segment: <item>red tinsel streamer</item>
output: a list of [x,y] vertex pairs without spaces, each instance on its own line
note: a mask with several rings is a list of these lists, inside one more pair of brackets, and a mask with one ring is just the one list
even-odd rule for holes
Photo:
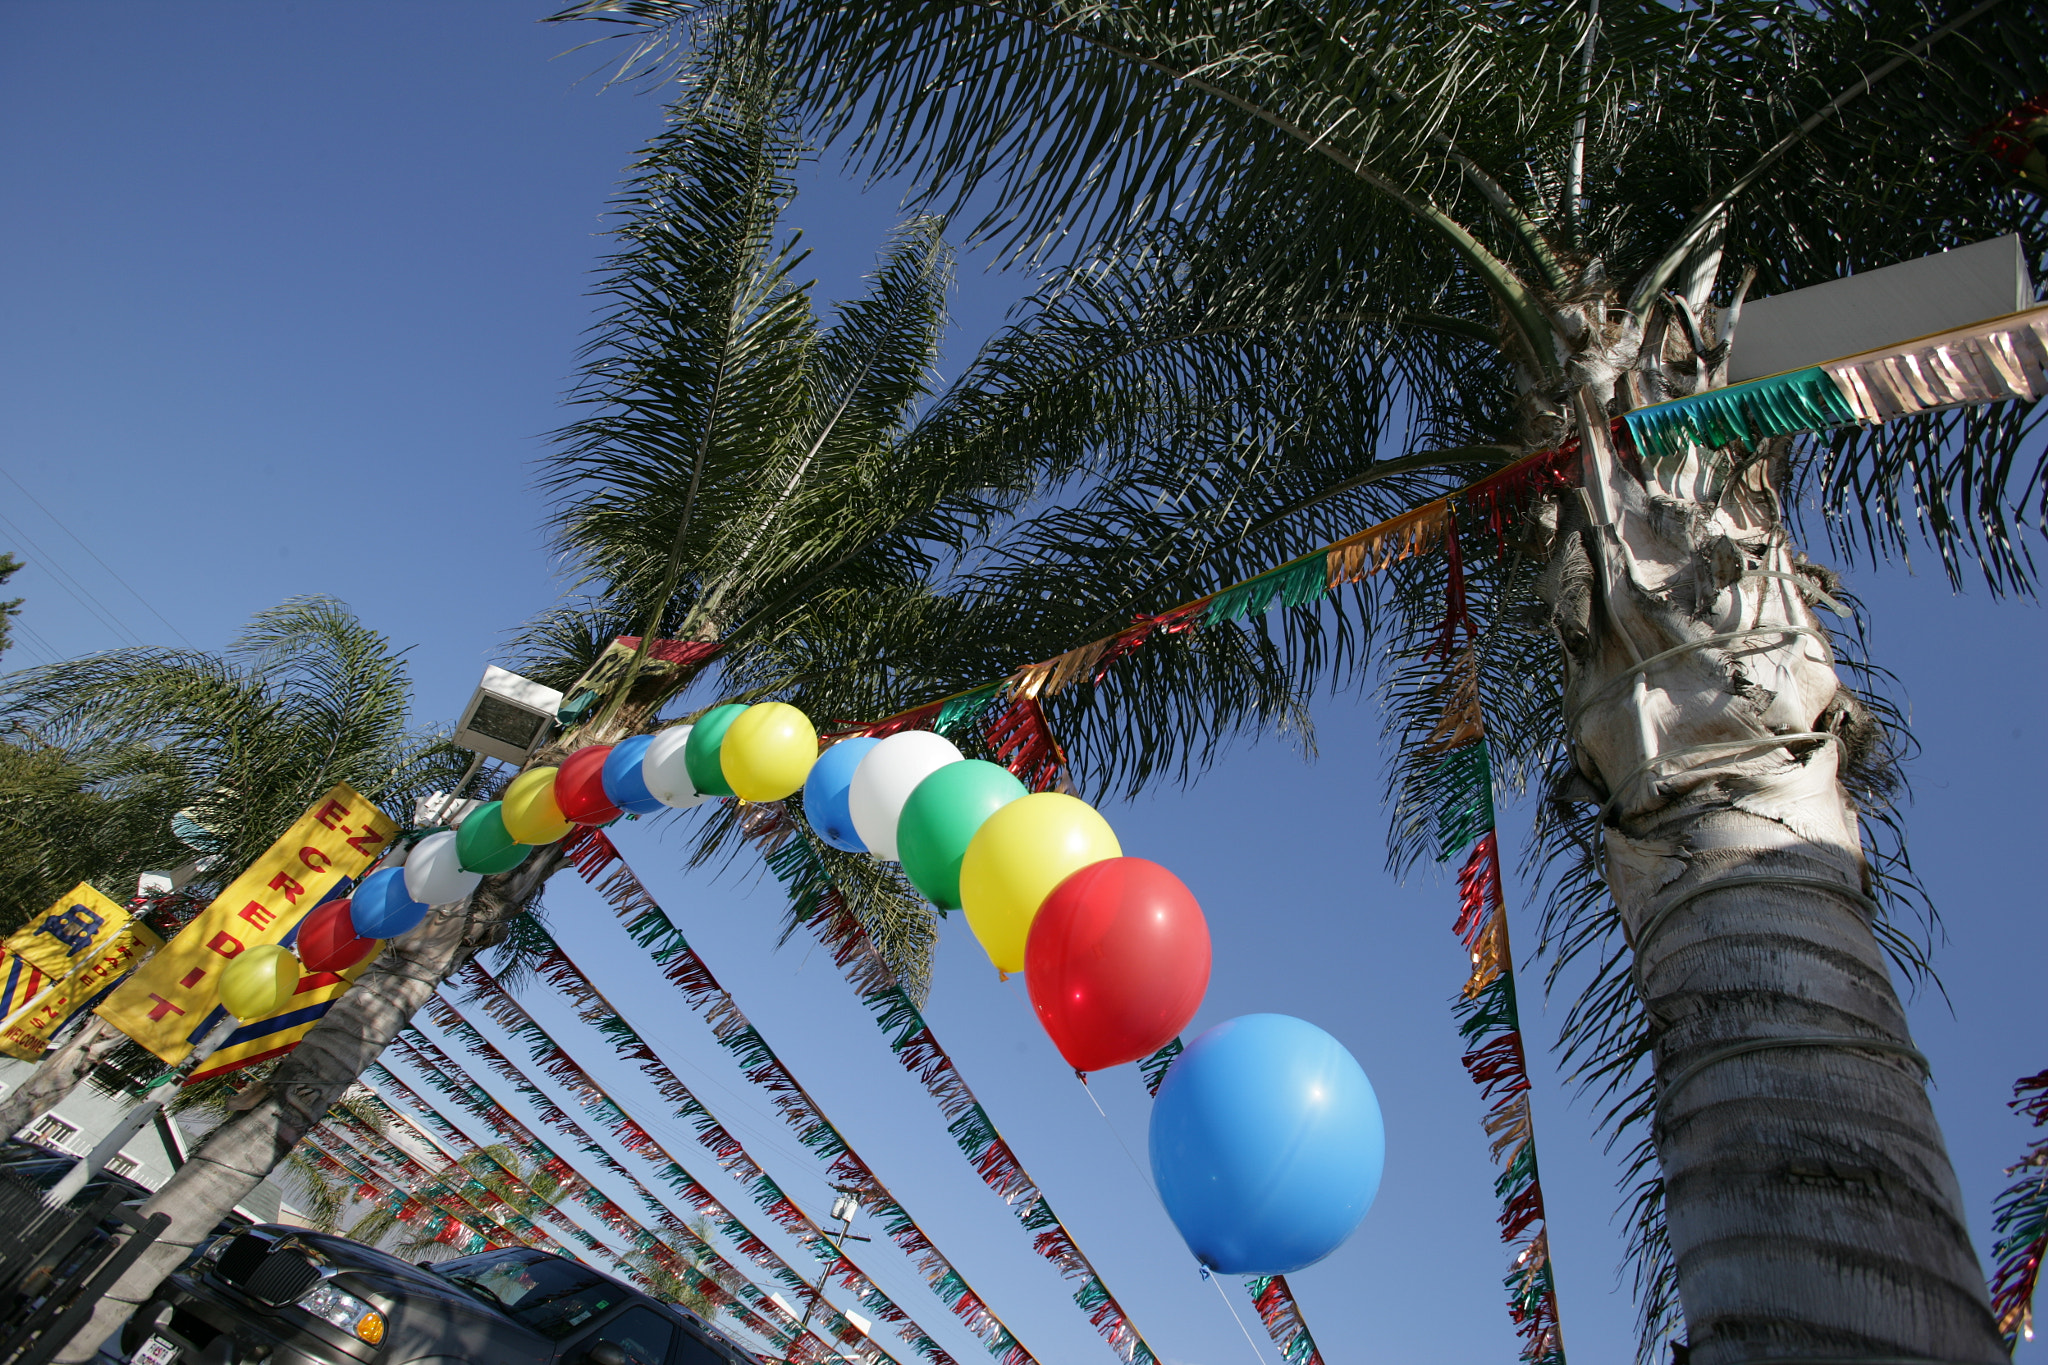
[[1035,793],[1053,788],[1066,762],[1065,752],[1051,733],[1039,701],[1034,697],[1013,695],[989,724],[985,738],[997,760]]
[[1460,911],[1453,932],[1469,951],[1475,947],[1478,935],[1492,913],[1504,910],[1504,893],[1499,865],[1496,830],[1488,830],[1475,844],[1458,875]]
[[1459,503],[1473,513],[1480,523],[1492,529],[1498,544],[1504,547],[1508,524],[1530,501],[1549,491],[1570,487],[1574,484],[1573,469],[1581,445],[1575,437],[1558,447],[1520,459],[1457,495]]
[[[900,985],[852,915],[812,915],[808,921],[862,995],[900,994]],[[907,1041],[891,1043],[900,1061],[921,1080],[950,1123],[979,1106],[929,1027],[921,1025]],[[970,1156],[983,1178],[1025,1220],[1045,1201],[1006,1144],[995,1137],[989,1146]],[[1090,1315],[1103,1336],[1127,1360],[1153,1358],[1113,1296]],[[600,890],[622,919],[656,904],[623,862]],[[700,962],[692,971],[715,992],[715,980]],[[1099,1286],[1102,1282],[1076,1248],[1079,1267]],[[685,945],[678,952],[678,961],[667,969],[673,974],[681,962],[696,956]],[[727,1007],[731,997],[719,991],[714,1011]],[[743,1020],[734,1004],[730,1011]],[[697,999],[692,1007],[705,1008]]]
[[2032,143],[2023,136],[2029,126],[2048,118],[2048,92],[2043,92],[2015,106],[1994,122],[1975,130],[1971,137],[1972,144],[1980,147],[1993,158],[2012,170],[2020,170],[2034,150]]

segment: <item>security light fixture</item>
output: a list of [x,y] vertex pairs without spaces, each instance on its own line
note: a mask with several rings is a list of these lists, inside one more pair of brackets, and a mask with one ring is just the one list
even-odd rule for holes
[[468,704],[453,737],[453,744],[482,756],[513,764],[522,764],[545,739],[563,698],[560,692],[495,666],[487,666],[482,680]]

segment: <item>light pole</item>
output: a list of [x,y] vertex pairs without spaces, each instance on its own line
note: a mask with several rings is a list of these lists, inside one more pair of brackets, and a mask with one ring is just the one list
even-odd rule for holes
[[[837,1242],[832,1241],[835,1234],[821,1233],[821,1238],[837,1252],[840,1244],[847,1240],[870,1241],[868,1237],[850,1234],[851,1221],[860,1213],[862,1207],[858,1192],[844,1187],[835,1187],[836,1195],[829,1217],[843,1224],[836,1236]],[[823,1287],[832,1267],[833,1260],[827,1260],[805,1308],[798,1330],[798,1339],[808,1327],[812,1314],[821,1299]]]

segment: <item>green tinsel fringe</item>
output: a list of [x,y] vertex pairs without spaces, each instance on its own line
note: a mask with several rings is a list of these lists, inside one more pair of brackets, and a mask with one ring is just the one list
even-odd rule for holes
[[1448,860],[1495,825],[1487,747],[1483,740],[1456,749],[1439,761],[1423,784],[1422,797],[1435,807],[1439,863]]
[[1207,626],[1237,621],[1268,610],[1277,595],[1284,606],[1295,607],[1306,605],[1320,599],[1327,590],[1327,557],[1318,554],[1259,576],[1219,594],[1212,600],[1203,620]]
[[1140,1060],[1138,1064],[1149,1093],[1156,1095],[1160,1085],[1173,1062],[1184,1050],[1184,1045],[1179,1037],[1175,1037],[1152,1054]]
[[953,730],[970,726],[996,701],[1002,684],[996,683],[975,692],[949,701],[942,706],[933,725],[934,732],[942,736],[949,736]]
[[1826,429],[1855,422],[1857,418],[1833,379],[1822,369],[1815,367],[1692,395],[1627,413],[1624,418],[1640,454],[1653,460],[1679,455],[1687,442],[1714,449],[1739,441],[1754,447],[1762,438]]
[[1469,1044],[1491,1033],[1519,1031],[1517,1002],[1512,973],[1504,972],[1483,990],[1468,999],[1461,996],[1453,1007],[1462,1017],[1458,1032]]

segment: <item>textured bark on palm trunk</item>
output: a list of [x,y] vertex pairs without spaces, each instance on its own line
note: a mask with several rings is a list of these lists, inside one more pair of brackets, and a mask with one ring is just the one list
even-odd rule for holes
[[35,1071],[0,1102],[0,1137],[9,1137],[61,1103],[84,1078],[90,1068],[121,1044],[124,1036],[96,1017],[84,1021],[76,1033],[43,1059]]
[[250,1108],[211,1131],[176,1174],[141,1208],[144,1216],[162,1211],[172,1217],[170,1226],[105,1295],[90,1320],[55,1357],[60,1362],[88,1362],[99,1347],[227,1213],[277,1166],[399,1032],[489,930],[521,909],[565,861],[558,848],[543,848],[516,871],[485,880],[468,915],[432,916],[416,931],[391,945],[274,1072],[266,1093]]
[[1582,797],[1603,804],[1607,879],[1634,955],[1635,981],[1647,1008],[1657,1087],[1653,1136],[1664,1180],[1667,1221],[1694,1365],[1805,1359],[1993,1362],[2005,1359],[1919,1059],[1874,929],[1870,877],[1843,769],[1876,740],[1876,727],[1837,678],[1832,647],[1808,603],[1829,577],[1794,554],[1782,517],[1771,451],[1715,464],[1701,452],[1641,480],[1624,467],[1606,421],[1617,378],[1630,370],[1652,397],[1692,390],[1713,371],[1680,346],[1689,374],[1671,375],[1664,342],[1594,328],[1576,361],[1586,489],[1564,501],[1542,586],[1564,653],[1563,705]]

